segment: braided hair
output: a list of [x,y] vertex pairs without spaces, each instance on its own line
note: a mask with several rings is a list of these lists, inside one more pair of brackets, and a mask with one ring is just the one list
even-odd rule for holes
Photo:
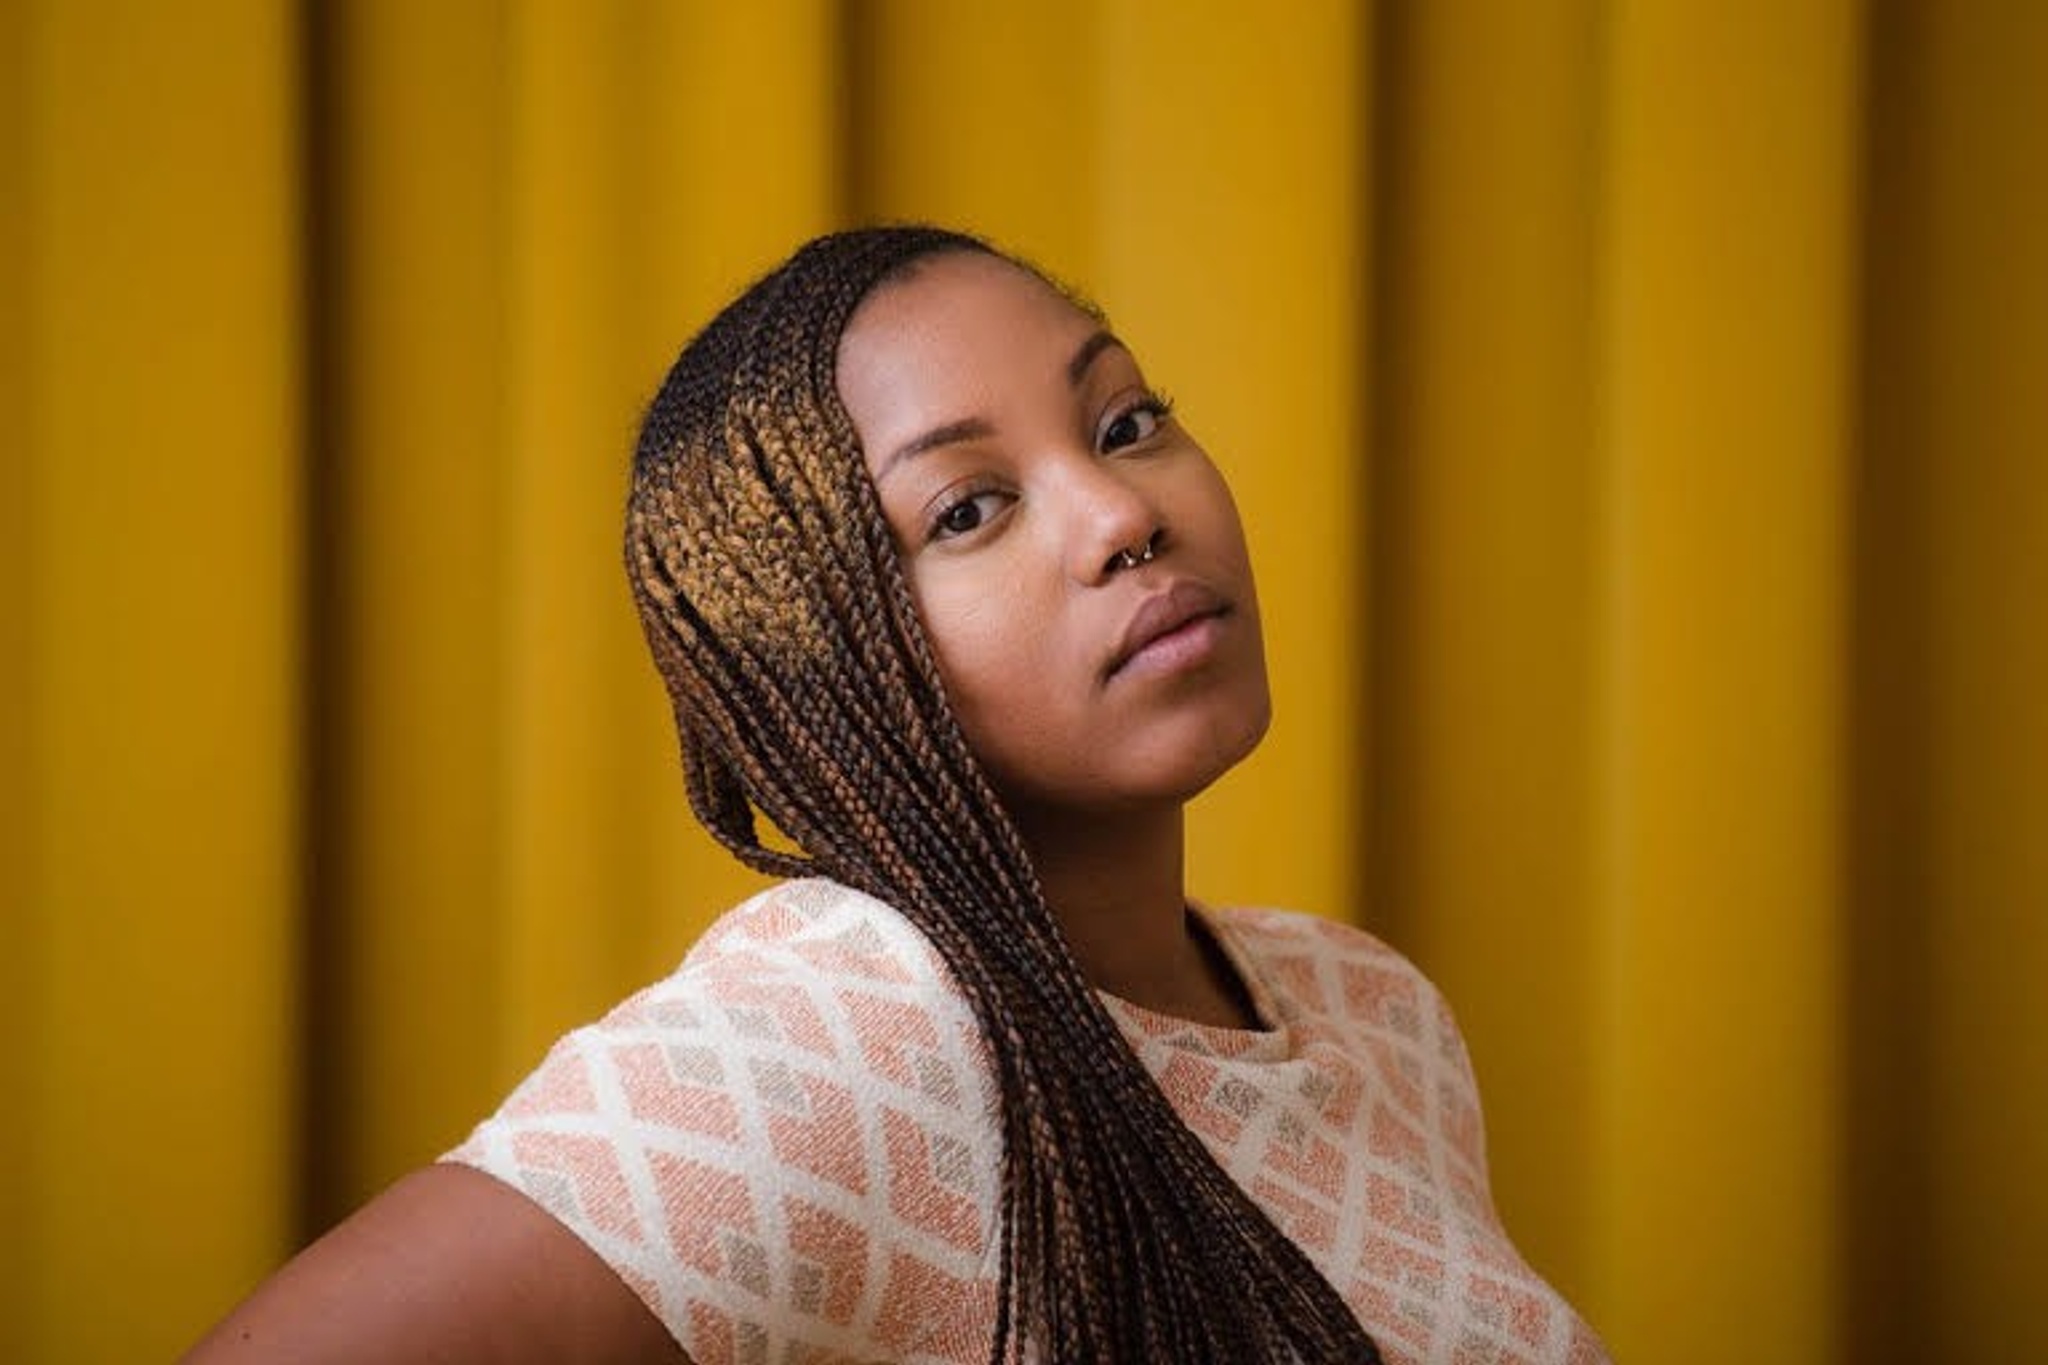
[[[1049,907],[1022,840],[954,717],[835,379],[839,340],[851,314],[868,294],[936,253],[993,250],[975,238],[922,226],[849,231],[814,240],[725,309],[683,350],[648,410],[637,447],[625,534],[627,570],[649,644],[672,701],[691,806],[712,835],[750,867],[780,876],[825,875],[893,905],[929,939],[972,1008],[985,1038],[999,1100],[1002,1160],[999,1316],[989,1358],[1109,1362],[1378,1362],[1378,1352],[1338,1293],[1220,1167],[1175,1114],[1084,977]],[[764,843],[757,813],[784,837]]]

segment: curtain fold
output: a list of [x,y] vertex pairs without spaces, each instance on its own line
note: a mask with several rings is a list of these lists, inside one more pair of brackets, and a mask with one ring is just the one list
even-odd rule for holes
[[790,242],[831,225],[838,210],[836,16],[823,5],[771,7],[744,24],[720,7],[505,5],[489,0],[420,13],[401,5],[349,5],[327,13],[311,50],[325,93],[314,113],[333,201],[323,270],[328,388],[326,486],[335,527],[325,615],[337,635],[321,721],[331,799],[313,822],[325,855],[317,974],[331,1008],[314,1021],[321,1065],[312,1095],[316,1222],[331,1219],[456,1137],[535,1062],[551,1038],[675,957],[716,910],[756,883],[689,826],[668,724],[623,586],[619,531],[635,418],[688,327]]
[[290,1080],[302,1055],[294,1026],[299,891],[301,362],[293,25],[268,6],[223,4],[196,15],[137,7],[111,28],[74,6],[12,6],[4,25],[4,202],[8,397],[5,446],[6,701],[8,854],[0,953],[8,962],[6,1107],[0,1161],[7,1171],[7,1286],[0,1290],[0,1357],[21,1361],[118,1360],[163,1347],[230,1283],[261,1273],[291,1230],[295,1119]]
[[757,884],[690,824],[667,715],[619,571],[619,521],[636,419],[683,338],[803,236],[854,220],[928,217],[985,232],[1095,295],[1234,483],[1259,569],[1277,711],[1268,744],[1191,816],[1194,892],[1298,906],[1361,922],[1413,954],[1457,1003],[1486,1095],[1496,1197],[1522,1247],[1630,1361],[1979,1361],[2048,1357],[2030,1274],[2048,1252],[2048,1002],[2048,385],[2048,16],[2024,3],[1387,5],[1094,2],[975,8],[923,0],[272,5],[226,0],[180,9],[0,5],[0,574],[0,970],[0,1166],[0,1359],[81,1362],[170,1356],[303,1237],[462,1135],[558,1034],[671,966],[709,919]]
[[2048,55],[2048,14],[2034,6],[1981,4],[1937,9],[1886,3],[1875,8],[1862,266],[1864,325],[1857,547],[1853,930],[1842,945],[1853,984],[1850,1120],[1852,1333],[1858,1353],[1906,1349],[1904,1358],[2021,1359],[2048,1354],[2048,1325],[2024,1310],[2026,1269],[2048,1257],[2048,1193],[2037,1178],[2048,1135],[2048,1008],[2037,985],[2048,972],[2048,648],[2040,605],[2048,595],[2048,310],[2048,126],[2036,112]]
[[[1649,1340],[1675,1320],[1740,1324],[1790,1359],[1832,1358],[1841,1054],[1839,999],[1843,558],[1851,340],[1849,291],[1857,162],[1858,24],[1849,4],[1754,8],[1740,27],[1723,14],[1652,9],[1626,12],[1609,32],[1601,436],[1609,461],[1605,547],[1603,1035],[1600,1259],[1619,1280],[1614,1330],[1625,1339]],[[1769,1277],[1722,1275],[1768,1226],[1777,1264]],[[1739,1141],[1725,1126],[1744,1112],[1770,1115],[1769,1141]],[[1669,1354],[1702,1361],[1720,1345],[1702,1339]],[[1696,1222],[1700,1188],[1715,1190],[1716,1219]]]
[[1608,458],[1596,426],[1600,397],[1601,37],[1592,6],[1388,7],[1378,60],[1374,367],[1370,467],[1368,850],[1373,924],[1425,964],[1456,1003],[1488,1092],[1512,1076],[1541,1077],[1542,1102],[1512,1116],[1491,1098],[1496,1194],[1531,1259],[1584,1294],[1592,1286],[1602,1137],[1597,1113],[1604,900],[1605,607]]

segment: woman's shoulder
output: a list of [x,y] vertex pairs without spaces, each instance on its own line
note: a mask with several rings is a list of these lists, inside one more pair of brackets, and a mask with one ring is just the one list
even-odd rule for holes
[[1421,971],[1403,953],[1363,927],[1313,914],[1262,906],[1240,906],[1209,912],[1240,951],[1254,959],[1264,975],[1280,977],[1312,997],[1353,988],[1370,981],[1403,981],[1434,991]]
[[[620,1075],[629,1099],[642,1102],[649,1092],[686,1093],[775,1090],[784,1080],[810,1092],[853,1089],[866,1095],[927,1088],[919,1079],[947,1069],[959,1084],[979,1065],[978,1036],[971,1009],[922,933],[888,903],[837,882],[814,878],[777,883],[725,913],[704,933],[675,970],[630,996],[601,1018],[566,1035],[532,1080],[596,1063]],[[515,1093],[506,1108],[517,1111],[524,1096]]]
[[[837,883],[814,880],[779,883],[725,914],[672,972],[592,1024],[573,1031],[449,1159],[484,1170],[521,1189],[579,1235],[641,1295],[695,1360],[720,1361],[732,1354],[716,1343],[758,1335],[778,1352],[803,1348],[912,1356],[917,1323],[898,1324],[908,1336],[881,1351],[869,1339],[883,1299],[901,1296],[908,1275],[973,1296],[986,1278],[999,1180],[993,1093],[972,1012],[917,929],[888,904]],[[822,1294],[819,1277],[848,1289]]]
[[885,901],[841,883],[820,877],[783,881],[770,886],[719,917],[694,944],[675,974],[684,977],[798,972],[823,976],[846,975],[885,983],[944,980],[945,970],[923,935],[899,911]]
[[575,1057],[661,1056],[666,1074],[690,1058],[746,1056],[758,1069],[769,1064],[802,1066],[809,1071],[862,1072],[890,1036],[954,1035],[972,1027],[971,1011],[927,939],[903,916],[884,901],[837,882],[815,877],[775,883],[723,914],[703,933],[675,969],[632,993],[603,1015],[565,1035],[532,1080],[576,1068]]
[[1462,1039],[1448,1001],[1427,975],[1401,951],[1362,927],[1302,912],[1264,907],[1235,907],[1212,913],[1258,982],[1281,1001],[1283,1012],[1292,1017],[1312,1016],[1348,1027],[1364,1027],[1428,1046],[1464,1068],[1469,1066]]
[[1261,905],[1239,905],[1210,910],[1212,917],[1228,925],[1241,940],[1275,953],[1298,951],[1339,954],[1364,958],[1383,957],[1406,961],[1397,950],[1363,927],[1313,913]]

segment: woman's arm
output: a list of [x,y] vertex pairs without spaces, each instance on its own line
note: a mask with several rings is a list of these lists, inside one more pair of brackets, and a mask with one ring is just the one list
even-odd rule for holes
[[436,1165],[407,1176],[286,1265],[184,1357],[185,1365],[316,1365],[373,1360],[391,1365],[432,1362],[559,1362],[565,1365],[688,1365],[687,1358],[647,1306],[579,1238],[519,1192],[480,1171],[454,1165]]

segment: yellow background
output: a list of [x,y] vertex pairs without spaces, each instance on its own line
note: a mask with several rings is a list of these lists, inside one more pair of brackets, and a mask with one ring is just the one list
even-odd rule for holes
[[1632,1363],[2048,1360],[2048,1351],[2048,628],[2048,6],[1803,0],[1325,4],[590,3],[13,3],[0,4],[0,1271],[0,1360],[71,1363],[169,1357],[311,1230],[464,1133],[557,1033],[663,969],[750,882],[687,823],[664,708],[617,570],[619,506],[636,413],[687,332],[805,234],[869,217],[931,217],[989,233],[1099,296],[1237,485],[1260,564],[1280,712],[1268,746],[1198,810],[1196,889],[1355,916],[1409,950],[1458,1003],[1486,1090],[1498,1200],[1523,1247]]

